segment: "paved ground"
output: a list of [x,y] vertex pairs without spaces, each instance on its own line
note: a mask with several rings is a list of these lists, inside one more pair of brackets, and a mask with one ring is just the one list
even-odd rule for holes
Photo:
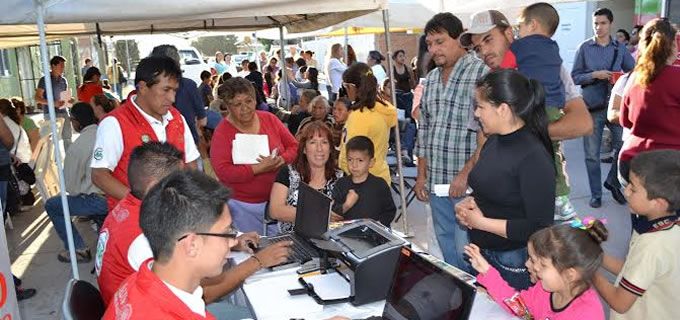
[[[60,319],[60,306],[65,285],[71,275],[70,265],[57,261],[56,256],[62,248],[62,244],[54,231],[50,222],[43,210],[42,202],[39,202],[33,209],[13,218],[15,230],[6,230],[8,239],[13,272],[23,279],[25,287],[38,288],[38,294],[32,299],[19,303],[23,319]],[[578,139],[564,143],[568,164],[567,168],[572,186],[571,200],[581,216],[590,216],[607,218],[611,239],[604,244],[605,251],[616,256],[623,257],[627,250],[630,231],[630,223],[626,207],[619,205],[612,200],[609,193],[605,193],[602,208],[594,210],[588,206],[589,192],[583,157],[582,141]],[[427,247],[427,235],[425,221],[425,206],[416,200],[409,207],[409,225],[413,236],[412,241],[425,248]],[[82,235],[91,248],[95,248],[96,236],[88,223],[77,222],[76,225]],[[89,272],[93,269],[93,263],[79,265],[80,278],[96,284],[95,276]],[[603,164],[603,176],[610,165]],[[401,223],[397,223],[395,227],[401,230]]]

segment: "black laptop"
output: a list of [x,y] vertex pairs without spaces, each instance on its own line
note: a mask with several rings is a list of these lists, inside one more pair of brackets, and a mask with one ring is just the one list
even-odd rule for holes
[[291,254],[288,260],[280,265],[285,265],[293,263],[303,263],[319,256],[318,252],[309,239],[322,239],[328,228],[330,217],[332,199],[328,197],[324,194],[306,184],[301,182],[298,189],[298,198],[296,210],[296,215],[294,228],[292,232],[272,237],[262,238],[260,248],[265,247],[273,243],[283,241],[293,241],[294,243]]
[[468,320],[476,293],[476,289],[471,285],[450,272],[439,267],[430,261],[424,258],[409,248],[403,247],[401,252],[391,288],[386,301],[382,316],[372,317],[366,319],[411,320]]

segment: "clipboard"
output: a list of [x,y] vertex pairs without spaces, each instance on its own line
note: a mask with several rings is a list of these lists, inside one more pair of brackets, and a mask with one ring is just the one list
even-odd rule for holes
[[307,292],[307,294],[315,300],[319,305],[329,305],[347,302],[352,300],[350,282],[344,274],[333,268],[334,269],[329,269],[327,273],[314,272],[302,275],[297,279]]

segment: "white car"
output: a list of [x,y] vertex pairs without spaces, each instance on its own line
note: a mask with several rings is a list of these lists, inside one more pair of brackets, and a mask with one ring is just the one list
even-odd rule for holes
[[197,49],[192,47],[178,49],[180,57],[180,63],[181,69],[183,73],[183,77],[188,78],[196,82],[198,86],[201,82],[200,74],[204,71],[211,72],[211,68],[202,58],[201,54]]

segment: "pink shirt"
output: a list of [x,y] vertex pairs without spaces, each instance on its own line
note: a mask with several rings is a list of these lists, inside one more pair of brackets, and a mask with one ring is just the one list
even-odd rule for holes
[[[574,299],[562,310],[552,308],[551,293],[544,290],[540,282],[526,290],[520,292],[519,295],[528,309],[533,318],[537,320],[604,320],[605,318],[603,307],[595,290],[590,288]],[[507,311],[513,313],[503,301],[517,293],[515,289],[509,286],[502,278],[497,270],[491,267],[486,274],[478,274],[477,279],[478,283],[484,286],[492,298]]]

